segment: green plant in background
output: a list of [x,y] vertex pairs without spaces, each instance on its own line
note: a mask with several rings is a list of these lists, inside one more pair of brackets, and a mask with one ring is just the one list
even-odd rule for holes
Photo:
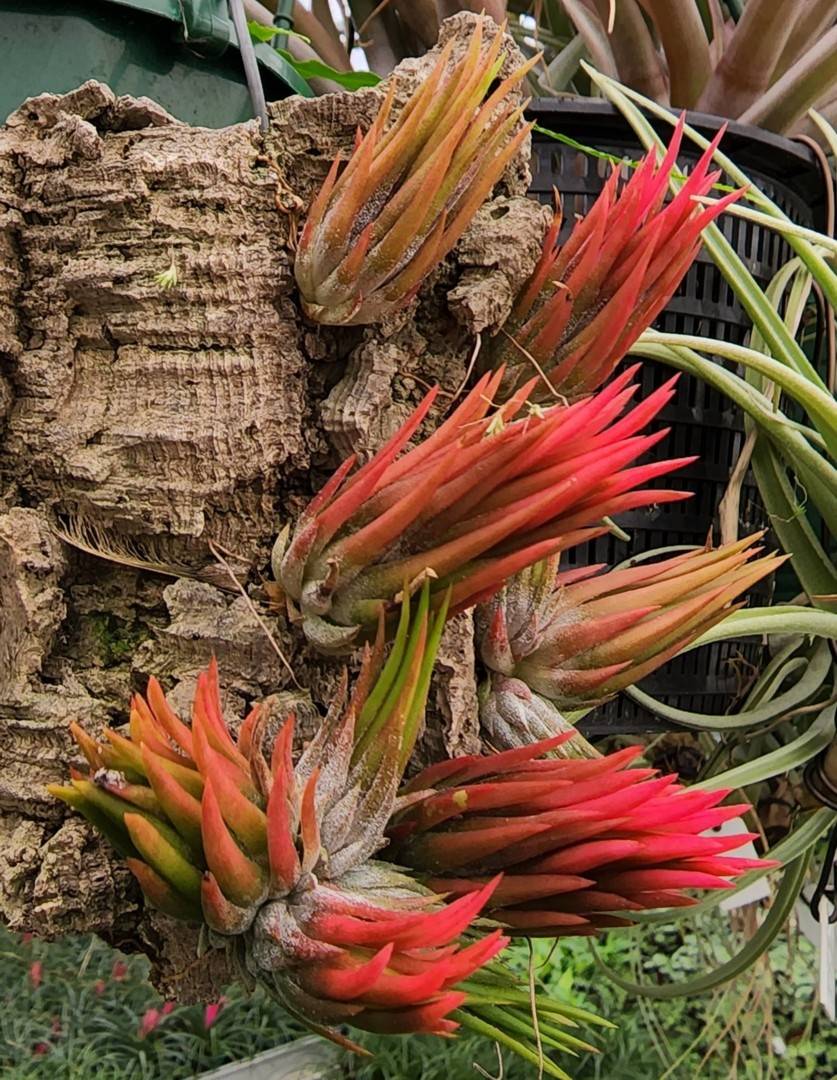
[[[667,707],[636,687],[627,688],[628,695],[672,722],[718,735],[702,787],[735,786],[755,793],[758,785],[778,775],[799,775],[798,770],[817,759],[833,770],[833,757],[826,759],[826,750],[834,744],[837,676],[830,646],[837,636],[837,567],[832,554],[837,538],[834,497],[837,486],[837,409],[830,386],[820,376],[795,339],[806,300],[816,282],[826,299],[832,321],[837,297],[837,275],[830,265],[835,241],[795,226],[722,152],[715,150],[715,160],[735,185],[748,185],[749,208],[730,209],[781,232],[796,254],[766,291],[761,290],[715,224],[705,230],[704,243],[754,322],[753,336],[748,347],[692,336],[647,330],[631,351],[694,374],[728,395],[744,411],[750,431],[743,466],[752,454],[753,467],[772,525],[791,558],[805,603],[739,611],[688,647],[736,637],[765,634],[772,645],[772,659],[733,716],[708,716]],[[837,821],[836,811],[824,808],[799,815],[791,834],[769,853],[787,867],[768,917],[736,957],[697,978],[664,989],[634,982],[632,992],[656,997],[690,993],[719,984],[746,969],[775,938],[801,890],[813,846]],[[645,146],[665,149],[638,105],[675,125],[674,114],[590,68],[590,77],[624,114]],[[837,135],[820,116],[814,116],[827,142],[837,150]],[[804,422],[790,419],[782,409],[789,399],[803,412]],[[703,148],[709,143],[687,125],[685,134]],[[837,788],[837,777],[827,773],[826,782]],[[669,184],[675,192],[682,182],[673,176]],[[701,912],[716,901],[701,901]]]
[[[8,1080],[184,1080],[295,1040],[304,1033],[268,994],[257,988],[251,995],[235,986],[225,990],[220,1009],[162,1001],[149,984],[146,958],[122,956],[96,938],[68,938],[52,943],[38,942],[0,929],[0,1074]],[[559,995],[574,1006],[619,1016],[619,1028],[602,1034],[602,1055],[580,1054],[573,1069],[578,1080],[658,1080],[676,1062],[671,1079],[698,1074],[705,1080],[726,1080],[737,1058],[743,1076],[761,1080],[807,1080],[834,1075],[836,1048],[814,1005],[814,956],[810,944],[789,929],[776,941],[755,976],[744,976],[709,995],[654,1003],[653,1011],[641,1009],[626,991],[598,975],[595,958],[583,939],[564,941],[558,954],[548,943],[535,943],[533,968],[539,989]],[[344,1056],[335,1075],[352,1080],[474,1080],[476,1065],[497,1077],[502,1060],[505,1080],[533,1080],[534,1067],[469,1035],[447,1042],[440,1054],[438,1040],[420,1037],[397,1041],[364,1034],[360,1041],[375,1057]],[[685,938],[676,927],[652,928],[642,936],[611,933],[600,945],[600,955],[610,966],[630,974],[639,960],[662,981],[702,966],[730,931],[727,922],[710,916],[701,922],[702,935]],[[513,953],[517,969],[528,979],[528,950]],[[40,965],[37,987],[32,980],[32,965]]]
[[251,32],[258,41],[270,41],[305,80],[312,80],[319,91],[373,85],[405,57],[420,55],[435,43],[441,20],[460,11],[485,12],[499,22],[507,18],[510,33],[527,55],[544,52],[544,60],[529,77],[532,94],[598,93],[580,63],[591,60],[601,72],[661,104],[713,113],[783,132],[811,126],[804,120],[807,108],[818,106],[833,120],[837,115],[837,19],[832,0],[505,0],[390,0],[385,5],[366,0],[313,3],[311,12],[300,3],[286,5],[296,29],[290,34],[270,18],[278,0],[268,0],[267,8],[254,9]]
[[599,71],[660,104],[717,114],[784,133],[796,129],[811,106],[837,108],[837,14],[830,0],[658,0],[546,0],[536,5],[509,3],[509,9],[537,14],[537,28],[527,27],[525,18],[512,32],[524,45],[536,38],[539,47],[546,47],[546,68],[537,81],[541,93],[595,92],[596,81],[588,82],[580,61],[591,60]]

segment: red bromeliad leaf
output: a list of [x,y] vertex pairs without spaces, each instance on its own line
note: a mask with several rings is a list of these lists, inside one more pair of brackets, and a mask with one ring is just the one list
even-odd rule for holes
[[[544,728],[542,713],[547,703],[564,712],[590,708],[649,674],[734,610],[739,596],[782,564],[783,556],[759,557],[761,533],[730,544],[691,552],[661,561],[645,561],[636,566],[568,580],[559,570],[555,555],[513,576],[490,602],[477,608],[476,623],[481,658],[492,674],[481,700],[482,719],[497,746],[529,741]],[[522,683],[533,700],[528,706],[519,688]]]
[[629,384],[635,368],[589,399],[569,406],[557,405],[518,418],[532,385],[492,414],[490,402],[503,373],[483,376],[454,412],[429,438],[397,458],[426,413],[433,391],[400,432],[355,474],[342,468],[326,499],[319,495],[302,515],[281,556],[279,576],[294,615],[301,613],[304,632],[323,651],[345,651],[363,631],[370,634],[384,611],[387,616],[403,587],[429,578],[435,606],[449,587],[453,614],[494,593],[512,573],[602,532],[601,518],[622,508],[686,497],[686,493],[642,487],[664,472],[684,465],[688,459],[632,466],[661,436],[641,436],[639,431],[674,394],[674,379],[620,418],[634,388]]
[[477,888],[494,887],[484,911],[515,933],[542,935],[587,933],[597,928],[626,924],[632,910],[689,903],[686,890],[728,888],[732,880],[754,867],[767,868],[777,864],[727,854],[741,845],[743,838],[698,835],[750,808],[720,805],[728,793],[684,790],[673,776],[654,776],[654,770],[629,768],[634,750],[591,760],[546,758],[558,740],[550,739],[518,750],[431,767],[410,780],[414,800],[398,811],[390,828],[392,858],[426,876],[428,886],[459,904]]
[[701,231],[742,194],[741,190],[727,194],[706,209],[696,200],[711,191],[721,172],[710,171],[712,158],[724,130],[718,133],[676,195],[666,204],[664,200],[682,140],[684,121],[681,116],[663,161],[658,162],[656,149],[649,152],[620,191],[618,170],[612,174],[589,213],[576,224],[563,246],[559,243],[562,215],[556,191],[556,212],[544,241],[541,258],[526,285],[521,289],[511,316],[487,357],[492,366],[509,365],[503,388],[506,394],[535,373],[540,377],[536,396],[577,397],[598,388],[611,374],[620,360],[667,304],[699,251]]

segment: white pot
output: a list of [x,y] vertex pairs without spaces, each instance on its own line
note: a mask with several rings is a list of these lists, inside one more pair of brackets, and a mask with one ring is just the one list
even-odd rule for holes
[[263,1053],[245,1061],[234,1062],[208,1073],[201,1074],[199,1080],[323,1080],[335,1076],[341,1052],[335,1045],[317,1036],[307,1036]]

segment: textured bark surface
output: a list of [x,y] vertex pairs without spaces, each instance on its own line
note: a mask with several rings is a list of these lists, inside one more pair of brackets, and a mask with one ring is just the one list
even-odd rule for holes
[[[447,263],[432,276],[414,305],[387,326],[333,331],[305,324],[295,302],[289,246],[295,215],[308,203],[336,150],[350,148],[355,128],[368,124],[382,95],[380,89],[275,104],[265,140],[251,124],[218,131],[188,128],[147,100],[118,99],[104,86],[90,82],[71,94],[28,100],[0,132],[0,845],[0,917],[14,928],[52,935],[90,930],[168,961],[157,977],[181,997],[206,995],[225,974],[222,957],[196,963],[197,939],[165,922],[146,915],[128,874],[78,818],[66,816],[44,785],[64,779],[75,756],[66,732],[72,718],[95,730],[127,721],[128,695],[155,672],[186,711],[197,671],[216,653],[232,717],[256,697],[292,691],[322,708],[339,676],[339,666],[316,657],[265,603],[259,576],[267,573],[270,542],[350,448],[367,455],[397,427],[431,382],[441,383],[443,411],[464,379],[477,338],[504,318],[515,291],[534,264],[545,226],[544,211],[526,199],[528,148],[517,158]],[[421,756],[479,747],[471,623],[464,615],[447,629]],[[205,580],[166,577],[95,558],[61,542],[55,524],[94,537],[97,545],[190,569]],[[426,71],[433,56],[407,62],[395,74],[401,101]],[[241,593],[210,554],[210,541],[226,552],[252,598]],[[459,15],[442,29],[464,40],[472,17]],[[158,276],[172,266],[177,281],[166,289]],[[253,614],[255,606],[273,636],[276,649]]]

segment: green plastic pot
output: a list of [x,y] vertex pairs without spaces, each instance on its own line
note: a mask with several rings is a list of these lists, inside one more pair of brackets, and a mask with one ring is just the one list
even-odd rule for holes
[[[0,122],[27,98],[46,92],[66,93],[91,78],[108,84],[117,94],[150,97],[180,120],[197,126],[222,127],[252,118],[253,114],[235,36],[225,0],[120,0],[116,2],[74,0],[0,0]],[[276,100],[294,93],[310,96],[311,90],[294,69],[271,47],[263,43],[255,46],[267,100]]]

